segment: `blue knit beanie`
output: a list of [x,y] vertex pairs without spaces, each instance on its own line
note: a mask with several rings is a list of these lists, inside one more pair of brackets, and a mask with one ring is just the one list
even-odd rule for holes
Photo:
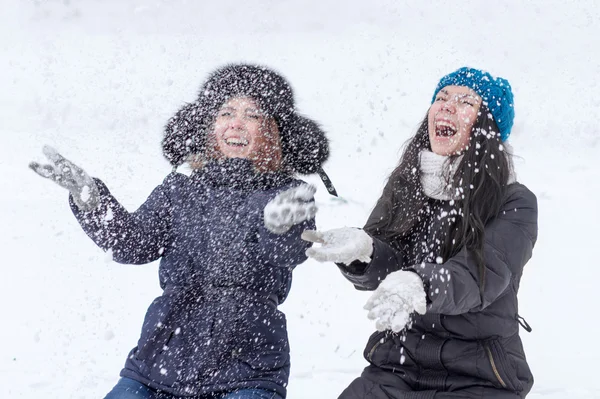
[[486,103],[500,131],[501,139],[504,142],[510,135],[514,120],[514,109],[513,94],[509,82],[503,78],[495,77],[484,71],[467,67],[463,67],[445,76],[439,81],[432,99],[432,103],[434,102],[437,94],[442,88],[452,85],[469,87],[477,93]]

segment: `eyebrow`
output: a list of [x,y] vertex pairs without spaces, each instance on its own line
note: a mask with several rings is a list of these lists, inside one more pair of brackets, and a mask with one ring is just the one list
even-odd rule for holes
[[[468,97],[478,101],[478,100],[477,96],[467,93],[456,93],[455,95],[460,98]],[[450,93],[444,89],[442,89],[439,91],[446,95],[450,95]]]
[[[227,110],[233,111],[237,111],[237,108],[236,108],[232,106],[223,106],[225,107],[221,107],[220,111]],[[255,108],[247,108],[243,111],[247,112],[260,113],[262,112],[259,109]]]

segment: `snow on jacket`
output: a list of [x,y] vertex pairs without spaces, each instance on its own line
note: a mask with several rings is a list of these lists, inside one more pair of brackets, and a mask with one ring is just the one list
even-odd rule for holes
[[[485,281],[481,281],[477,263],[466,248],[440,265],[436,261],[436,251],[443,225],[449,223],[454,213],[450,202],[430,199],[420,222],[405,239],[387,243],[384,238],[375,236],[373,257],[369,264],[353,264],[348,267],[340,267],[344,275],[360,290],[374,290],[387,274],[400,269],[412,270],[419,274],[426,285],[429,305],[426,315],[416,315],[412,326],[399,335],[388,332],[376,332],[370,337],[364,352],[365,358],[373,365],[365,369],[363,377],[354,381],[341,397],[345,399],[413,398],[426,399],[452,397],[436,391],[462,393],[465,398],[474,397],[496,398],[525,397],[532,387],[533,377],[527,363],[519,334],[517,293],[524,266],[530,258],[537,238],[537,201],[535,195],[524,186],[518,183],[509,185],[500,213],[485,228],[484,258],[485,264]],[[377,206],[371,215],[370,221],[380,217],[380,210]]]
[[275,391],[285,398],[290,366],[289,349],[285,315],[276,308],[286,299],[290,288],[293,267],[304,261],[308,244],[300,239],[301,231],[315,228],[313,220],[294,226],[284,235],[271,234],[263,225],[263,208],[279,192],[298,185],[300,181],[279,173],[255,174],[251,162],[244,159],[230,159],[225,161],[211,163],[189,177],[178,173],[170,174],[137,211],[130,213],[121,206],[101,181],[97,180],[102,198],[101,206],[92,212],[82,214],[71,201],[72,210],[86,233],[101,248],[112,251],[114,261],[127,264],[143,264],[160,259],[159,278],[163,294],[154,300],[147,311],[137,346],[130,353],[120,376],[132,378],[149,386],[179,396],[191,396],[249,387]]

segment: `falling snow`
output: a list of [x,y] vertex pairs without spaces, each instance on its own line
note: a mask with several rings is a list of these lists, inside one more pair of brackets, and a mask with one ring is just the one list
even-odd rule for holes
[[[468,63],[507,75],[514,87],[516,120],[512,138],[518,175],[539,197],[540,239],[520,285],[520,310],[535,328],[532,334],[521,333],[536,383],[528,399],[600,398],[594,375],[600,352],[585,339],[575,340],[566,351],[548,351],[565,336],[565,328],[556,328],[556,312],[569,313],[572,320],[586,320],[593,313],[595,284],[600,276],[594,262],[589,262],[589,248],[595,248],[595,228],[600,220],[597,206],[583,206],[599,196],[597,103],[592,96],[595,80],[571,77],[590,77],[600,63],[595,52],[600,16],[595,2],[547,5],[544,0],[515,5],[473,3],[461,9],[448,5],[390,3],[379,9],[371,4],[351,1],[331,19],[326,4],[317,2],[315,11],[298,1],[260,11],[265,18],[254,18],[252,5],[231,9],[217,2],[123,2],[117,6],[87,0],[55,2],[6,0],[0,29],[3,39],[2,133],[5,201],[2,210],[4,252],[8,285],[3,288],[4,318],[11,327],[2,331],[3,356],[0,360],[0,397],[38,398],[103,397],[116,381],[121,365],[136,342],[147,306],[162,292],[157,283],[158,263],[133,267],[112,262],[118,253],[98,251],[70,215],[64,192],[35,178],[26,166],[44,143],[53,144],[104,182],[128,210],[134,211],[171,169],[160,154],[161,129],[172,112],[198,94],[201,76],[221,63],[251,60],[276,67],[292,80],[299,105],[321,122],[333,139],[331,157],[325,168],[342,197],[333,200],[320,185],[317,195],[319,229],[362,225],[379,196],[384,181],[397,162],[401,144],[415,131],[440,73]],[[336,397],[367,364],[361,353],[374,326],[361,308],[371,293],[356,291],[340,277],[337,267],[309,261],[295,269],[292,293],[281,309],[286,313],[293,357],[288,398],[313,398],[315,386],[322,397]],[[579,335],[590,338],[600,336],[600,323],[591,320]],[[447,18],[469,20],[469,29],[447,25]],[[103,221],[111,223],[116,215],[109,207]],[[577,273],[563,273],[566,265],[577,265]],[[174,375],[179,370],[158,369],[162,375]],[[319,177],[306,177],[310,183],[321,184]],[[199,23],[198,15],[211,15]],[[173,333],[185,335],[178,326]]]

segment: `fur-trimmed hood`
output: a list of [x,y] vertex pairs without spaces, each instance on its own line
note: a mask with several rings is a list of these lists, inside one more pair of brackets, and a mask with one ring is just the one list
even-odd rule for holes
[[279,128],[282,142],[283,161],[287,168],[301,174],[319,173],[327,184],[328,180],[322,169],[322,165],[329,157],[329,144],[326,135],[317,122],[301,115],[296,111],[293,91],[288,81],[278,73],[263,66],[243,64],[229,64],[212,72],[202,86],[196,101],[186,104],[170,119],[165,127],[165,134],[162,142],[163,154],[172,165],[177,166],[185,162],[189,155],[204,152],[207,133],[219,108],[233,96],[247,96],[257,101],[262,110],[274,118]]

